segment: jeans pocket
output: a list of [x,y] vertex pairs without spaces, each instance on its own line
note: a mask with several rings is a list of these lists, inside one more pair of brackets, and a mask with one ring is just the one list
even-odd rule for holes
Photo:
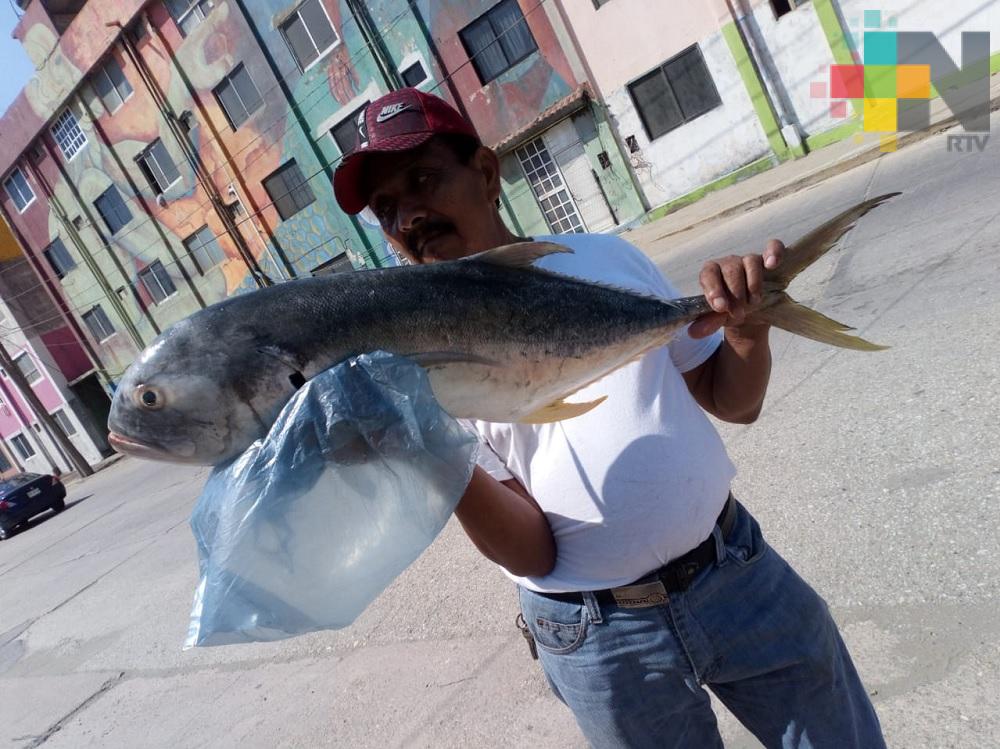
[[523,617],[539,649],[554,655],[566,655],[580,648],[586,638],[590,618],[584,605],[553,600],[530,591],[522,590],[520,598]]
[[762,558],[769,548],[763,536],[758,523],[747,510],[740,505],[735,525],[725,542],[725,546],[727,558],[740,566],[749,566]]

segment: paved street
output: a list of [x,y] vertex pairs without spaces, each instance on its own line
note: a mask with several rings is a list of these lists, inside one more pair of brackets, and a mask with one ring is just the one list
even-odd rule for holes
[[[1000,432],[1000,301],[1000,145],[994,137],[984,154],[948,154],[942,134],[741,216],[660,240],[655,223],[626,235],[646,250],[685,292],[695,292],[699,263],[710,256],[760,248],[769,236],[792,239],[861,198],[899,189],[906,193],[863,219],[846,243],[791,286],[791,295],[893,349],[869,354],[830,348],[776,331],[774,376],[764,414],[752,427],[721,426],[739,473],[734,490],[759,518],[767,537],[827,599],[870,690],[892,747],[975,747],[995,745],[1000,732],[1000,560],[995,537],[1000,521],[1000,471],[996,446]],[[571,716],[549,693],[513,624],[516,606],[512,585],[479,556],[453,521],[432,547],[351,628],[278,643],[180,651],[198,570],[187,518],[206,472],[126,459],[71,489],[67,509],[0,544],[0,747],[412,747],[583,746]],[[730,717],[720,714],[728,747],[757,746]]]

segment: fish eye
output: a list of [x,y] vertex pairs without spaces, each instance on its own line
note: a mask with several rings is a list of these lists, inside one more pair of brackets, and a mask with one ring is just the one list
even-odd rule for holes
[[161,408],[165,405],[165,398],[161,390],[152,386],[140,385],[136,390],[135,395],[135,399],[140,406],[147,410],[157,410]]

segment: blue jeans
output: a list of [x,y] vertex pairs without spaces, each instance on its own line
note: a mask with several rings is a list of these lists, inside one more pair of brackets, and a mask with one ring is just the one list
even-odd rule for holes
[[554,693],[571,708],[584,735],[594,747],[681,747],[698,749],[723,746],[705,685],[766,747],[858,749],[884,748],[878,719],[823,599],[765,542],[755,519],[740,505],[735,526],[724,543],[716,527],[716,563],[701,571],[686,591],[670,595],[667,604],[631,610],[597,602],[592,594],[584,594],[585,604],[557,601],[522,588],[519,599],[523,616],[536,641],[540,661]]

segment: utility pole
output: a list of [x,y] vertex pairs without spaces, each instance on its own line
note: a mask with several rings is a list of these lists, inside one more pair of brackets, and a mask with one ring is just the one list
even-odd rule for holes
[[40,423],[48,434],[61,449],[81,476],[88,476],[93,474],[93,469],[69,439],[62,429],[40,402],[18,365],[13,360],[1,341],[0,343],[0,364],[7,373],[17,390],[27,403]]

